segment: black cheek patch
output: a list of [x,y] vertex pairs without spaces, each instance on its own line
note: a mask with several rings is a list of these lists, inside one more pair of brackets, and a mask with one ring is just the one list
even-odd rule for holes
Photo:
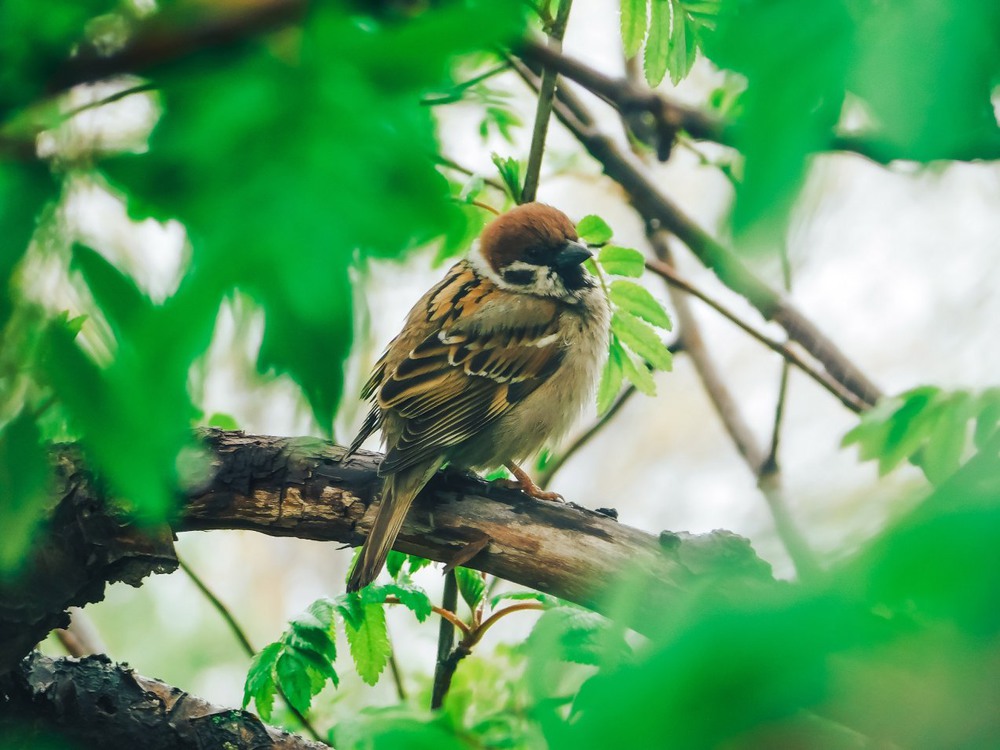
[[528,285],[533,283],[536,277],[534,269],[507,269],[502,272],[502,278],[508,283],[515,285]]

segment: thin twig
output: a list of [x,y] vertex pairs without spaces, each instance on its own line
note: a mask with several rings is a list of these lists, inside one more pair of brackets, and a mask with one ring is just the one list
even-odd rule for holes
[[453,103],[460,101],[466,90],[494,76],[507,71],[511,68],[508,62],[505,62],[476,76],[466,81],[455,84],[447,94],[431,95],[423,98],[420,103],[426,106],[436,106]]
[[[442,617],[439,629],[439,636],[432,695],[431,706],[432,710],[440,709],[450,685],[455,666],[452,662],[455,624],[449,617]],[[445,574],[444,587],[441,609],[453,613],[457,606],[458,590],[456,573],[452,570]]]
[[[554,101],[554,113],[603,167],[607,175],[621,185],[631,197],[633,205],[647,223],[667,229],[688,246],[705,266],[712,270],[724,284],[748,300],[766,319],[775,321],[785,329],[791,339],[799,343],[824,366],[828,375],[852,394],[851,400],[867,408],[881,398],[881,391],[810,321],[781,294],[755,275],[738,256],[711,236],[662,193],[633,155],[623,151],[618,144],[595,128],[590,115],[580,116],[587,110],[567,88],[561,88]],[[538,77],[525,65],[514,67],[532,89],[539,85]]]
[[[432,604],[432,611],[462,631],[464,635],[468,635],[471,631],[468,625],[457,616],[453,611]],[[396,597],[391,595],[386,597],[385,602],[389,604],[399,604],[403,603]]]
[[70,623],[66,629],[61,628],[54,631],[61,644],[70,656],[81,657],[93,654],[106,653],[107,649],[93,623],[82,609],[78,607],[69,607]]
[[[677,315],[681,340],[689,355],[708,396],[732,441],[754,475],[774,520],[776,530],[790,557],[800,580],[815,578],[819,571],[819,566],[805,538],[788,512],[781,488],[780,475],[772,454],[766,454],[744,417],[734,396],[724,382],[706,347],[686,294],[680,293],[680,287],[668,283],[668,289]],[[671,252],[664,231],[649,231],[648,235],[657,257],[669,267],[672,262]],[[787,373],[788,359],[783,362]]]
[[[556,70],[543,67],[532,137],[522,193],[522,202],[527,203],[535,200],[537,192],[548,127],[550,121],[558,74]],[[572,0],[561,0],[555,20],[549,32],[548,46],[557,52],[561,50],[562,41],[568,22],[569,13],[572,5]]]
[[506,187],[498,181],[478,174],[472,170],[442,155],[435,155],[436,162],[442,166],[470,177],[481,177],[484,184],[489,186],[505,194],[506,194]]
[[463,640],[463,644],[466,649],[470,651],[474,646],[478,644],[487,631],[501,619],[509,614],[520,611],[533,610],[542,610],[547,606],[539,602],[532,602],[528,601],[511,605],[495,612],[488,618],[468,636]]
[[[247,655],[251,658],[257,653],[244,631],[228,608],[211,590],[186,562],[178,557],[179,566],[225,621]],[[291,702],[280,685],[276,685],[277,691],[282,698],[290,712],[312,738],[319,742],[327,743],[305,715],[297,708]]]
[[212,606],[223,619],[239,643],[246,655],[252,658],[257,652],[249,640],[245,632],[226,605],[215,595],[189,565],[182,559],[178,558],[179,566],[199,590],[208,600]]
[[[736,400],[724,382],[706,347],[701,331],[690,304],[688,293],[675,284],[667,283],[667,289],[677,317],[679,335],[710,400],[733,443],[756,477],[764,459],[764,453],[752,431],[744,418]],[[672,268],[674,260],[664,231],[650,230],[647,234],[657,258]]]
[[646,264],[648,269],[661,276],[671,284],[696,297],[751,336],[799,368],[838,399],[848,408],[857,413],[865,410],[868,406],[847,390],[829,374],[816,369],[786,345],[759,332],[721,304],[679,276],[673,268],[659,261],[649,259]]
[[389,643],[389,654],[388,663],[390,668],[390,672],[396,689],[398,699],[401,703],[407,701],[407,695],[393,645],[391,638],[389,638],[387,629],[387,639]]

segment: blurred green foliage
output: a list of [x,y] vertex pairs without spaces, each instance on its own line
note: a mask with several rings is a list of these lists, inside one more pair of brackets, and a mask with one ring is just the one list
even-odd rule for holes
[[[435,167],[437,148],[432,113],[420,102],[425,93],[450,87],[450,60],[512,38],[523,25],[523,8],[473,0],[443,5],[400,22],[363,16],[340,2],[312,3],[302,22],[186,55],[173,54],[171,43],[182,48],[208,24],[239,23],[240,14],[191,4],[168,4],[141,23],[141,33],[160,34],[157,51],[136,70],[154,87],[162,112],[145,153],[89,154],[47,164],[38,160],[0,162],[0,325],[4,324],[3,416],[23,415],[0,430],[7,443],[29,430],[32,411],[43,403],[68,424],[96,468],[140,519],[157,520],[170,513],[179,488],[202,470],[190,427],[200,412],[187,389],[191,364],[208,349],[221,301],[236,289],[251,295],[264,311],[265,331],[258,362],[261,371],[287,373],[302,387],[320,428],[329,434],[343,383],[342,365],[350,346],[353,323],[348,268],[370,257],[392,257],[439,237],[465,238],[470,217],[450,199],[448,184]],[[97,250],[77,246],[72,253],[72,268],[84,280],[111,335],[107,354],[80,345],[63,326],[44,324],[42,311],[10,295],[10,275],[24,253],[42,207],[59,196],[59,183],[104,157],[98,168],[121,192],[132,215],[183,221],[193,254],[176,293],[157,304]],[[26,110],[63,72],[92,59],[95,45],[106,55],[127,42],[127,28],[137,21],[130,5],[104,2],[40,4],[18,0],[0,9],[0,115]],[[6,568],[21,559],[26,537],[43,513],[39,490],[50,479],[44,460],[0,466],[4,477],[30,470],[0,509],[0,520],[19,533],[0,560]],[[96,13],[117,9],[121,38],[109,47],[98,31],[115,23],[89,23]],[[16,134],[0,116],[0,134],[14,139]],[[58,235],[58,219],[50,216],[46,231]],[[21,454],[12,449],[2,455],[11,462]],[[23,149],[33,151],[32,134]]]
[[860,138],[856,147],[876,160],[904,159],[925,162],[946,159],[1000,159],[1000,131],[991,98],[1000,84],[1000,5],[991,0],[956,3],[945,0],[891,0],[875,3],[853,0],[816,0],[805,10],[797,0],[621,0],[622,41],[629,57],[644,49],[644,70],[649,84],[656,86],[668,71],[675,85],[687,75],[699,49],[718,67],[742,75],[747,83],[738,108],[736,144],[745,160],[731,221],[738,234],[756,228],[770,242],[783,231],[812,154],[840,146],[837,138],[851,121]]

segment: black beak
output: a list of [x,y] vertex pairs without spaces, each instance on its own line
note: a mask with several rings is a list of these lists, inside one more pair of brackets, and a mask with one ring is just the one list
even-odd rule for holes
[[568,240],[556,256],[552,266],[558,270],[567,269],[573,267],[578,266],[588,259],[593,257],[592,253],[585,244],[579,241]]

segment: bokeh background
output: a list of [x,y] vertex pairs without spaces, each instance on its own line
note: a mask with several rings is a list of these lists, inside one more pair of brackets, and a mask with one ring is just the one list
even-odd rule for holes
[[[1000,252],[1000,165],[985,163],[884,167],[856,155],[832,154],[813,159],[787,237],[794,303],[888,394],[924,383],[974,388],[989,385],[1000,369]],[[727,437],[686,356],[679,355],[672,373],[657,374],[657,399],[637,396],[556,475],[551,487],[584,507],[615,507],[622,522],[652,532],[727,529],[746,536],[779,576],[790,577],[794,571],[754,478]],[[904,466],[884,479],[839,442],[858,419],[808,379],[792,370],[780,462],[790,513],[822,561],[844,557],[919,499],[924,483],[915,469]],[[86,608],[113,658],[219,704],[239,704],[248,661],[221,619],[184,573],[151,578],[139,589],[113,585],[104,602]],[[182,535],[177,550],[229,607],[258,647],[278,637],[288,619],[321,595],[340,593],[352,551],[325,544],[232,531]],[[236,297],[219,314],[210,351],[194,368],[191,386],[201,394],[205,415],[225,414],[250,434],[320,435],[299,389],[286,377],[261,377],[254,367],[263,332],[262,314],[248,297]],[[75,233],[130,273],[155,301],[174,291],[190,250],[181,224],[130,220],[121,199],[105,186],[81,180],[65,199],[66,218]],[[434,246],[409,253],[403,261],[371,261],[356,274],[357,332],[336,427],[337,440],[349,440],[364,413],[355,399],[366,373],[420,294],[444,273]],[[598,213],[614,228],[617,243],[644,249],[644,230],[621,193],[558,124],[553,124],[538,197],[577,218]],[[692,303],[712,356],[762,442],[767,439],[773,418],[781,365],[780,359],[696,301]],[[679,146],[668,164],[652,166],[658,182],[684,210],[718,236],[726,237],[733,192],[724,174],[703,162],[725,156],[723,148]],[[493,129],[481,136],[482,106],[462,102],[434,109],[446,155],[479,174],[493,175],[491,152],[522,157],[528,150],[530,125],[512,126],[509,141]],[[39,147],[66,150],[101,142],[141,144],[158,116],[160,103],[151,93],[78,115]],[[624,74],[615,1],[580,0],[564,43],[567,52],[612,75]],[[436,626],[415,624],[408,612],[390,612],[389,627],[406,684],[414,691],[425,690],[433,668]],[[37,299],[75,313],[88,312],[87,292],[52,258],[38,252],[26,273]],[[723,82],[723,75],[700,57],[688,79],[675,88],[666,80],[661,90],[680,100],[698,104]],[[678,267],[694,281],[752,321],[758,319],[749,306],[722,286],[677,244]],[[344,689],[324,693],[323,701],[367,705],[395,701],[390,684],[367,688],[346,668]],[[524,123],[530,124],[536,100],[512,72],[492,78],[489,85]],[[531,614],[512,618],[489,639],[491,644],[515,640],[530,629]],[[626,143],[616,113],[589,98],[605,129]],[[775,287],[781,284],[780,267],[771,256],[748,259]],[[436,599],[442,580],[434,566],[416,578]],[[72,93],[81,104],[109,93],[95,85]],[[651,293],[666,303],[666,288],[648,278]],[[592,409],[580,419],[580,430],[596,418]],[[61,647],[51,638],[45,649],[58,654]],[[763,327],[779,339],[780,328]],[[87,342],[100,348],[100,335]]]

